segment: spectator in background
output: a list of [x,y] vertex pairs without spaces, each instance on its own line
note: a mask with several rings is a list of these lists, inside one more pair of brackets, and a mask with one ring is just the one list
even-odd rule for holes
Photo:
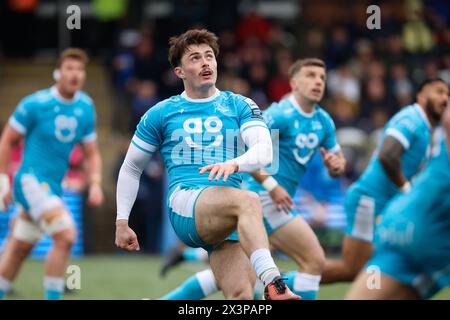
[[156,83],[150,80],[146,80],[138,83],[137,93],[132,102],[132,110],[130,126],[131,133],[135,129],[141,118],[145,113],[149,109],[161,100],[157,93],[157,87]]
[[396,109],[398,109],[402,106],[408,105],[413,102],[414,90],[413,84],[410,79],[408,75],[408,71],[403,63],[397,63],[392,66],[390,72],[390,80],[389,91],[392,92],[393,96],[395,100]]
[[337,69],[329,71],[328,81],[327,82],[328,88],[332,96],[336,96],[341,97],[352,103],[357,104],[360,98],[360,85],[358,79],[352,75],[351,71],[347,63],[342,62],[338,65]]

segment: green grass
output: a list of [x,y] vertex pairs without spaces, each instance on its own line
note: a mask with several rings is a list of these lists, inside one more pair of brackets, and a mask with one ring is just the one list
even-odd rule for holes
[[[157,299],[176,287],[195,272],[202,270],[208,266],[201,263],[185,263],[171,270],[165,279],[159,276],[159,269],[161,261],[161,257],[135,254],[124,254],[112,256],[87,256],[70,262],[79,266],[81,270],[81,289],[65,295],[64,299],[72,300],[81,299],[117,299],[121,300],[132,299]],[[29,260],[24,265],[15,284],[15,294],[7,297],[9,299],[39,299],[43,298],[42,279],[44,270],[42,261]],[[343,299],[349,285],[344,284],[322,286],[320,292],[320,299]],[[292,262],[284,260],[276,260],[282,270],[292,270],[296,267]],[[450,287],[440,293],[434,298],[439,299],[450,299]],[[208,299],[223,299],[222,293],[217,293]]]

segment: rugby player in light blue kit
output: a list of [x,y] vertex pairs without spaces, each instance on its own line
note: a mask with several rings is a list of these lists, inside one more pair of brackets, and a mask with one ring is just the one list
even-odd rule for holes
[[[292,293],[283,281],[270,253],[268,239],[264,229],[261,206],[257,193],[239,189],[242,179],[241,172],[255,172],[272,162],[272,144],[269,131],[256,104],[250,99],[228,92],[221,92],[216,88],[218,43],[216,35],[206,30],[190,30],[181,35],[170,39],[169,60],[177,77],[183,81],[185,91],[181,94],[162,101],[150,109],[142,118],[138,126],[119,174],[117,190],[116,246],[130,251],[139,250],[139,244],[135,233],[128,225],[128,218],[137,194],[140,176],[152,153],[159,149],[164,159],[170,178],[168,202],[170,220],[178,237],[188,246],[201,247],[209,251],[211,267],[227,299],[252,299],[255,274],[264,283],[266,299],[281,300],[299,300],[298,296]],[[240,138],[249,149],[245,152],[239,152]],[[239,238],[237,242],[236,231]]]
[[[258,193],[262,204],[264,223],[271,244],[293,259],[299,267],[299,271],[293,271],[283,274],[291,290],[306,300],[316,299],[322,272],[325,262],[325,255],[316,236],[310,226],[293,209],[292,199],[313,155],[319,150],[331,176],[338,177],[345,173],[345,159],[336,140],[334,123],[329,114],[318,105],[324,95],[326,76],[325,64],[321,59],[309,58],[296,61],[289,70],[292,93],[278,103],[273,103],[263,114],[268,126],[279,139],[279,145],[275,148],[274,155],[279,154],[279,161],[264,172],[255,172],[245,180],[247,189]],[[212,273],[206,270],[198,273],[162,299],[200,299],[218,290]]]
[[[393,199],[387,206],[383,214],[383,220],[377,229],[374,243],[375,247],[374,255],[366,265],[368,273],[362,270],[347,295],[348,299],[429,299],[442,289],[450,285],[450,132],[450,110],[448,106],[442,121],[442,128],[437,128],[434,141],[431,160],[415,181],[410,192],[401,195]],[[376,276],[380,276],[377,281],[370,281]],[[371,283],[374,287],[368,287],[367,283]]]
[[101,186],[101,161],[96,140],[96,116],[93,102],[87,94],[80,91],[85,82],[86,72],[87,56],[82,49],[70,48],[62,52],[58,60],[55,72],[56,85],[48,89],[39,91],[23,99],[11,117],[3,132],[0,143],[0,195],[1,209],[5,209],[11,197],[10,186],[7,171],[13,145],[24,139],[24,147],[22,164],[15,176],[13,193],[14,199],[20,211],[0,259],[0,297],[10,290],[11,284],[25,259],[44,231],[52,237],[53,245],[46,259],[44,283],[45,295],[47,299],[60,299],[65,286],[65,270],[70,254],[71,248],[76,239],[76,231],[73,219],[61,200],[62,190],[61,184],[69,165],[69,157],[74,146],[78,143],[82,144],[89,172],[88,181],[90,185],[88,203],[96,206],[101,204],[103,197]]
[[432,127],[437,126],[448,102],[448,86],[444,81],[438,78],[425,80],[418,89],[415,104],[405,107],[400,111],[386,124],[381,141],[368,167],[358,180],[349,188],[346,200],[345,208],[347,216],[347,227],[342,250],[342,260],[327,260],[322,279],[322,283],[331,283],[341,281],[352,281],[356,276],[372,254],[372,244],[375,226],[383,218],[381,214],[384,208],[391,199],[399,193],[408,191],[411,187],[411,181],[429,159]]

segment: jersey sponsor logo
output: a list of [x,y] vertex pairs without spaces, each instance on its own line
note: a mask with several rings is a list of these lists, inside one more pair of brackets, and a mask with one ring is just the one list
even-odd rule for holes
[[293,151],[294,156],[297,162],[304,165],[309,161],[314,153],[315,149],[318,145],[319,141],[317,134],[313,133],[305,134],[301,133],[296,136],[295,143],[297,147]]
[[65,143],[69,143],[73,141],[76,135],[76,131],[78,124],[78,120],[74,117],[70,117],[63,115],[58,115],[55,119],[55,135],[57,139],[61,142]]
[[[217,147],[221,145],[223,141],[223,135],[217,133],[220,133],[223,125],[222,121],[216,116],[208,117],[203,123],[201,118],[190,118],[184,121],[183,126],[184,131],[189,134],[202,134],[202,141],[194,141],[191,136],[185,136],[184,139],[187,144],[192,148]],[[208,145],[204,145],[204,141],[211,137],[215,137],[214,142]],[[202,133],[204,132],[203,128],[207,129],[205,134]]]

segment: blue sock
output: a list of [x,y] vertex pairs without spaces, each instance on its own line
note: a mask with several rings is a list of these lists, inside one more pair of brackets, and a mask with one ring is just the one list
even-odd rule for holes
[[3,290],[0,290],[0,300],[4,299],[5,293]]
[[194,262],[203,262],[207,261],[208,256],[207,253],[204,249],[200,248],[187,248],[183,250],[183,256],[184,260]]
[[188,279],[176,289],[159,299],[161,300],[200,300],[218,291],[215,281],[214,275],[210,269],[207,269],[196,274]]
[[45,290],[45,296],[46,300],[61,300],[62,294],[63,293],[55,290]]
[[48,300],[61,300],[65,285],[65,280],[63,277],[59,277],[45,276],[44,279],[44,284],[45,298]]
[[281,276],[288,279],[285,282],[287,286],[291,289],[291,291],[300,296],[304,300],[317,300],[317,295],[320,281],[321,277],[317,275],[312,275],[295,271],[289,271]]

